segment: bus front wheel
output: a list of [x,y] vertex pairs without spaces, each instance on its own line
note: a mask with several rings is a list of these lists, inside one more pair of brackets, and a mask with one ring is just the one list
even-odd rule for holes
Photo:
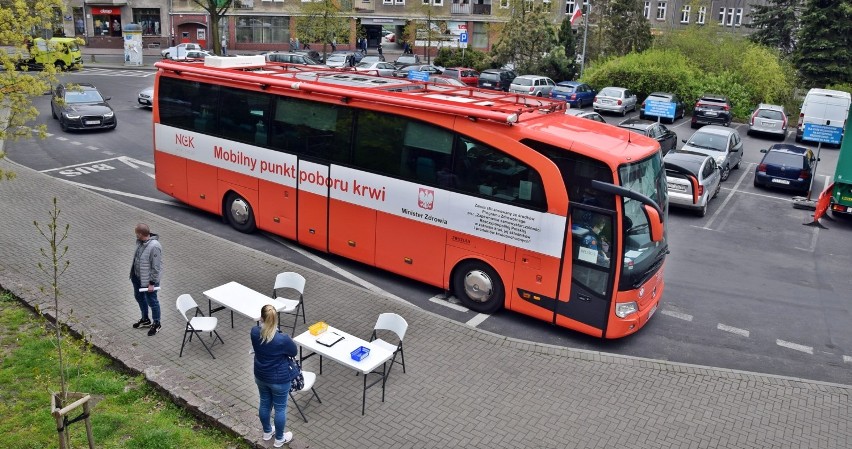
[[456,269],[453,280],[453,288],[455,296],[468,308],[480,313],[493,313],[500,309],[504,303],[505,293],[502,281],[494,269],[481,261],[465,261]]
[[256,228],[255,219],[251,205],[243,197],[236,193],[232,192],[227,197],[225,205],[225,213],[228,220],[232,227],[241,232],[246,233],[252,233]]

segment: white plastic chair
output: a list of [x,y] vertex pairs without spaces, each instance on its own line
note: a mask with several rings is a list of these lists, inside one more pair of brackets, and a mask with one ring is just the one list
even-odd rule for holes
[[[294,315],[294,323],[292,327],[291,335],[294,335],[299,315],[303,317],[303,323],[306,323],[305,310],[303,296],[306,280],[302,275],[294,272],[281,272],[276,277],[272,295],[273,298],[278,298],[279,290],[286,289],[295,290],[298,294],[298,303],[293,313],[286,312],[284,313]],[[287,296],[280,296],[283,298],[296,300],[296,298],[287,298]],[[279,323],[280,326],[280,318]]]
[[[389,376],[395,362],[400,363],[405,374],[405,367],[403,347],[403,341],[408,325],[405,319],[399,315],[394,313],[382,313],[378,318],[371,336],[371,342],[394,353],[387,376]],[[389,331],[395,334],[399,340],[398,344],[393,344],[378,337],[378,331]],[[398,353],[402,361],[396,362],[396,357]]]
[[[302,389],[297,391],[297,393],[311,390],[312,395],[304,405],[309,404],[315,396],[319,403],[322,403],[316,391],[313,387],[317,377],[314,372],[306,371],[302,370],[304,381],[304,386]],[[290,390],[289,394],[290,398],[296,406],[297,409],[301,415],[306,424],[308,421],[299,403],[293,395],[294,391]]]
[[[190,342],[192,339],[192,335],[196,333],[210,332],[211,336],[215,334],[211,348],[215,343],[217,338],[223,345],[224,342],[216,331],[218,321],[216,317],[207,317],[203,315],[194,299],[188,294],[182,294],[177,298],[176,305],[178,310],[187,322],[179,357],[182,357],[182,353],[188,337]],[[198,338],[210,355],[215,359],[210,348],[204,341],[200,334]],[[197,309],[195,315],[191,318],[187,316],[187,311],[193,308]]]

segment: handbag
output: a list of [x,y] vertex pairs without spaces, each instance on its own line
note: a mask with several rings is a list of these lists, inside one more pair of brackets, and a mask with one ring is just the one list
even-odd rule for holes
[[291,384],[290,391],[301,391],[304,387],[304,378],[301,367],[300,363],[294,357],[290,357],[291,363],[296,367],[297,371],[297,375],[291,379]]

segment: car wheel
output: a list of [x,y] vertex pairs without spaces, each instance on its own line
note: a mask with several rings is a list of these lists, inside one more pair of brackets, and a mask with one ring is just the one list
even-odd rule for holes
[[67,124],[60,116],[59,121],[59,123],[62,130],[62,131],[67,132],[69,129]]
[[739,161],[738,161],[736,165],[735,164],[734,169],[739,169],[740,167],[741,160]]
[[706,201],[703,206],[703,207],[696,211],[696,213],[699,217],[703,217],[706,216],[709,201]]
[[685,110],[682,110],[680,115],[679,118],[682,119],[685,117]]
[[730,174],[730,167],[726,165],[723,169],[721,173],[721,179],[722,181],[726,181],[728,178]]
[[56,70],[60,72],[65,71],[65,67],[66,67],[65,63],[62,61],[56,61],[54,65],[55,65]]
[[691,123],[691,128],[694,129],[698,127],[699,126],[695,123]]
[[721,188],[721,182],[717,183],[717,186],[713,195],[712,198],[716,198],[720,192]]
[[726,127],[729,127],[731,123],[731,121],[728,121],[724,123],[725,128]]
[[480,313],[494,313],[502,307],[505,299],[505,295],[502,281],[494,269],[483,262],[476,260],[470,260],[462,263],[456,268],[453,278],[453,291],[455,296],[468,308]]
[[244,233],[252,233],[256,228],[255,219],[251,205],[242,196],[232,191],[226,198],[225,207],[225,213],[228,221],[234,229]]
[[53,107],[51,105],[51,114],[53,119],[58,119],[58,117]]
[[643,120],[645,119],[645,115],[644,114],[640,112],[639,117],[639,119]]
[[749,131],[748,129],[746,133],[747,135],[748,136],[752,136],[753,134],[752,130],[750,128]]
[[627,112],[626,106],[620,113],[620,114],[622,117],[626,116]]
[[802,142],[802,139],[798,134],[795,138],[795,142],[800,143]]

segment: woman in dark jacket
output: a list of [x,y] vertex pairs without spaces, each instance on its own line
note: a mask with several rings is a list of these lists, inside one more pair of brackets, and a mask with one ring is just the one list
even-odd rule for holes
[[[259,391],[260,401],[258,412],[263,429],[263,440],[269,441],[275,435],[274,447],[280,447],[293,440],[293,432],[284,432],[286,420],[286,410],[291,381],[298,373],[298,368],[291,360],[297,353],[297,347],[289,335],[280,332],[278,328],[278,319],[276,309],[271,305],[264,305],[261,312],[261,325],[251,329],[251,340],[254,351],[254,376]],[[275,410],[274,425],[270,426],[270,417],[273,406]]]

